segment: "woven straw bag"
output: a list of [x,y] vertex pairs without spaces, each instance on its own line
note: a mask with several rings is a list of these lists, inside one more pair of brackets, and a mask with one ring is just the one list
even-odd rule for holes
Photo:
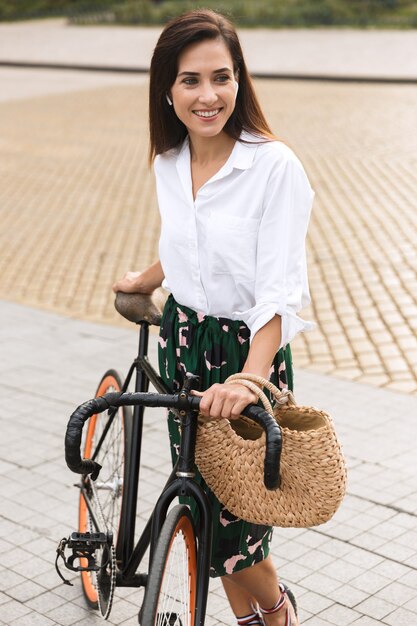
[[[250,374],[235,374],[227,379],[226,383],[242,384],[252,389],[261,400],[266,410],[272,414],[281,428],[283,442],[280,466],[281,484],[276,491],[268,491],[263,482],[263,467],[265,451],[265,435],[261,427],[242,416],[239,420],[207,420],[201,416],[197,437],[196,462],[199,470],[207,484],[222,504],[232,513],[238,517],[252,523],[283,527],[310,527],[325,523],[334,515],[344,497],[346,489],[346,467],[340,444],[337,438],[332,419],[328,414],[315,408],[296,405],[294,397],[290,391],[281,391],[268,380]],[[271,391],[276,402],[274,410],[258,384]]]

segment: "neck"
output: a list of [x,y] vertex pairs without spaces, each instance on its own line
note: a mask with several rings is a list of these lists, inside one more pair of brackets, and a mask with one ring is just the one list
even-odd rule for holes
[[233,147],[235,140],[222,131],[222,132],[213,137],[201,137],[190,134],[190,146],[191,160],[196,163],[203,165],[214,161],[223,160],[225,156],[229,155]]

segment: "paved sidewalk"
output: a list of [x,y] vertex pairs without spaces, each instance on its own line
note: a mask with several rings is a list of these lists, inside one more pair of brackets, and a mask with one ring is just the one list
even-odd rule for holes
[[[283,29],[271,30],[263,29],[238,29],[250,71],[256,75],[305,76],[345,78],[353,77],[372,79],[410,80],[417,81],[417,30],[357,30],[346,28]],[[111,27],[71,26],[61,19],[47,20],[0,24],[0,63],[5,62],[40,64],[59,64],[73,66],[147,71],[161,27]]]
[[[59,539],[76,528],[77,492],[72,486],[75,477],[66,468],[63,457],[63,437],[68,416],[79,403],[91,397],[102,373],[109,367],[115,367],[125,374],[136,349],[137,334],[132,330],[74,320],[14,304],[0,302],[2,325],[0,330],[1,370],[3,393],[0,411],[0,623],[9,626],[88,625],[98,623],[97,614],[86,610],[78,578],[72,588],[62,585],[54,570],[55,547]],[[310,530],[275,530],[273,542],[273,554],[280,574],[296,593],[303,626],[374,626],[378,624],[409,626],[417,623],[417,491],[415,483],[415,443],[417,435],[417,399],[403,395],[296,369],[297,401],[319,406],[330,411],[334,417],[350,467],[348,495],[332,522]],[[169,470],[168,442],[163,413],[155,409],[146,417],[143,468],[144,487],[139,496],[141,526]],[[115,604],[109,624],[137,625],[137,614],[141,591],[117,588]],[[207,624],[211,626],[230,625],[234,622],[218,581],[212,581]],[[156,336],[151,336],[151,359],[155,362]]]

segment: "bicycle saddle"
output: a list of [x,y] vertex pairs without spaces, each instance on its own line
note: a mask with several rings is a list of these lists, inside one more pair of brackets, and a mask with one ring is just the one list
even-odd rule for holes
[[135,293],[131,293],[117,292],[114,305],[117,311],[128,320],[135,323],[148,322],[149,324],[159,326],[162,318],[162,313],[168,293],[160,287],[150,295]]

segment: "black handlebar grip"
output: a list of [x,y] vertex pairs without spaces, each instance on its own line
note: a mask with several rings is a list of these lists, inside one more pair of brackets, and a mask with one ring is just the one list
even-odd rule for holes
[[262,408],[255,405],[251,405],[244,410],[242,414],[258,423],[264,428],[266,435],[266,446],[264,464],[264,483],[267,489],[272,490],[279,488],[280,484],[280,465],[282,446],[282,436],[281,429],[274,418]]
[[67,465],[73,472],[80,474],[91,474],[92,480],[96,479],[101,468],[100,464],[90,459],[82,459],[80,453],[83,424],[94,414],[99,413],[109,408],[110,404],[109,400],[111,395],[115,401],[122,394],[118,393],[107,394],[107,398],[99,397],[88,401],[79,406],[70,417],[67,427],[65,438],[65,457]]

